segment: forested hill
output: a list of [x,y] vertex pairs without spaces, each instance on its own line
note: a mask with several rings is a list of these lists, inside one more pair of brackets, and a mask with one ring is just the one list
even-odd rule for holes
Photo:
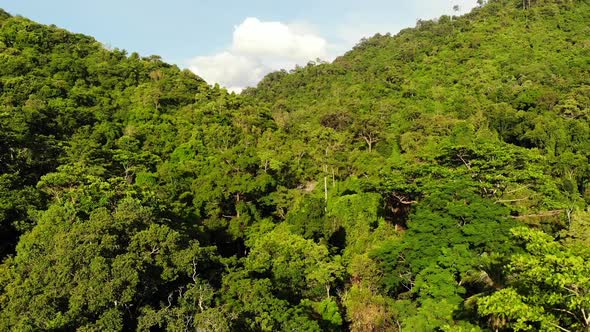
[[165,63],[158,57],[107,49],[92,38],[0,12],[0,331],[589,331],[590,325],[590,1],[494,0],[475,9],[470,14],[422,22],[397,34],[368,38],[332,63],[312,63],[296,70],[271,73],[257,86],[237,95],[209,85],[194,74]]
[[587,132],[572,133],[571,120],[587,121],[587,114],[590,72],[588,66],[589,56],[590,14],[586,2],[535,1],[526,11],[519,5],[504,1],[494,1],[458,19],[444,16],[435,21],[419,21],[416,28],[403,30],[396,36],[378,35],[360,42],[354,49],[330,64],[310,64],[289,74],[284,71],[268,75],[258,87],[245,92],[270,104],[273,109],[283,109],[293,116],[301,117],[333,127],[352,116],[382,114],[382,126],[393,135],[402,151],[410,151],[427,145],[423,144],[405,146],[403,135],[409,132],[408,144],[421,137],[416,137],[417,126],[450,125],[453,120],[467,120],[472,123],[475,117],[481,118],[505,142],[528,148],[540,148],[549,155],[588,150]]

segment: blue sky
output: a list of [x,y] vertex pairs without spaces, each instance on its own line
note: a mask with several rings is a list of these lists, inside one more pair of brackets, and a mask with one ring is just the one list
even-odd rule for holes
[[396,32],[403,28],[414,26],[418,18],[427,19],[451,13],[454,5],[459,5],[463,13],[475,6],[476,0],[316,0],[280,1],[274,0],[226,1],[200,0],[196,1],[182,0],[84,0],[2,0],[0,6],[10,13],[21,15],[45,24],[54,24],[72,31],[91,35],[106,45],[138,52],[143,55],[158,54],[167,61],[195,71],[211,83],[218,83],[237,91],[246,86],[255,84],[267,72],[285,67],[289,69],[296,64],[303,64],[318,57],[329,61],[354,46],[360,38],[371,36],[376,33]]

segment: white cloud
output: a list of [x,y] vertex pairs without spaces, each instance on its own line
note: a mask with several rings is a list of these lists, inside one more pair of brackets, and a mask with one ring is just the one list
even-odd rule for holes
[[265,74],[275,70],[293,68],[296,64],[303,65],[309,61],[319,58],[324,59],[328,58],[328,44],[325,39],[316,34],[310,25],[301,22],[289,25],[279,22],[263,22],[256,18],[247,18],[234,29],[232,44],[229,49],[215,55],[195,57],[189,61],[189,68],[211,84],[218,83],[234,91],[238,92],[245,87],[256,85]]
[[254,85],[263,78],[269,69],[260,62],[255,59],[245,56],[226,51],[212,56],[199,56],[190,60],[189,69],[211,84],[217,83],[228,88],[231,91],[240,92],[244,87]]
[[326,51],[327,41],[316,35],[299,31],[296,27],[291,28],[290,26],[279,22],[262,22],[256,18],[247,18],[244,22],[235,28],[233,36],[232,52],[258,57],[272,57],[288,59],[295,61],[308,60],[326,56]]

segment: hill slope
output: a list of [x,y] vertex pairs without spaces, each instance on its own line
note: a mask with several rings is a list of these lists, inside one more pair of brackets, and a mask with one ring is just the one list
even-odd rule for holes
[[425,21],[394,36],[373,36],[330,64],[311,64],[293,71],[271,73],[256,87],[237,95],[209,86],[193,74],[163,63],[159,58],[108,50],[91,38],[0,12],[0,223],[2,238],[0,274],[0,327],[4,330],[140,330],[273,331],[277,330],[378,331],[580,330],[589,329],[590,259],[590,39],[590,3],[586,1],[518,1],[494,0],[464,16]]
[[267,76],[256,88],[245,92],[267,102],[275,112],[286,110],[295,122],[319,122],[325,126],[337,126],[338,120],[364,113],[381,114],[388,133],[393,133],[402,152],[411,152],[415,146],[405,146],[404,133],[429,130],[406,126],[412,122],[422,125],[437,124],[430,119],[438,117],[462,120],[479,117],[505,142],[528,148],[538,148],[553,156],[570,151],[574,153],[588,150],[588,133],[582,127],[588,119],[588,83],[590,79],[588,68],[589,45],[587,37],[590,31],[586,23],[590,17],[585,2],[545,2],[524,10],[511,1],[495,1],[460,18],[441,17],[437,22],[419,22],[417,28],[404,30],[395,36],[376,36],[361,42],[354,49],[331,64],[308,65],[291,73],[279,72]]

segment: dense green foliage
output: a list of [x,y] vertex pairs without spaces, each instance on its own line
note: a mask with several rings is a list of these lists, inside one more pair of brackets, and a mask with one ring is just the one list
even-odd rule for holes
[[29,331],[516,331],[590,331],[590,2],[493,0],[466,15],[419,22],[395,36],[379,35],[361,41],[354,49],[330,63],[313,63],[295,70],[271,73],[257,86],[237,95],[209,85],[193,74],[162,62],[157,56],[146,57],[106,48],[91,38],[0,12],[0,315],[0,330]]

